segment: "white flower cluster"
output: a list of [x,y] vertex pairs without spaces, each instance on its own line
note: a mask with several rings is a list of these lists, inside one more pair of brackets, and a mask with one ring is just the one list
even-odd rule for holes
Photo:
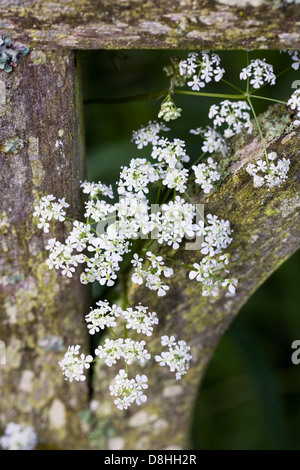
[[293,61],[292,65],[291,65],[294,70],[298,70],[300,65],[300,60],[299,51],[297,50],[282,50],[279,52],[287,52],[291,57]]
[[81,187],[83,191],[83,193],[88,194],[92,198],[96,196],[97,195],[107,196],[113,199],[114,195],[113,196],[113,191],[111,186],[108,186],[100,182],[97,183],[93,182],[84,181],[82,182],[81,183]]
[[114,401],[115,405],[121,410],[126,409],[135,401],[138,406],[147,401],[147,397],[144,393],[144,390],[148,388],[147,383],[148,379],[146,375],[136,375],[135,379],[128,379],[128,376],[124,369],[120,369],[118,374],[115,378],[115,384],[109,386],[110,394],[116,397]]
[[5,450],[34,450],[36,447],[38,442],[37,435],[33,427],[29,426],[21,425],[13,422],[9,422],[6,426],[4,434],[0,439],[0,443],[1,447]]
[[232,241],[231,235],[232,231],[228,220],[220,219],[216,216],[208,214],[206,218],[207,222],[199,221],[194,228],[198,236],[202,236],[204,240],[201,244],[201,248],[200,252],[205,255],[199,263],[193,263],[193,270],[188,274],[191,280],[195,279],[203,284],[202,293],[205,296],[211,295],[217,297],[220,293],[220,288],[228,286],[228,291],[230,295],[234,294],[238,281],[235,279],[225,278],[221,276],[223,273],[228,274],[228,270],[225,269],[225,265],[228,265],[229,259],[229,255],[223,252],[229,245]]
[[181,379],[182,375],[186,374],[189,368],[189,362],[192,357],[189,353],[190,347],[183,341],[176,341],[174,336],[169,337],[165,335],[161,337],[161,344],[168,347],[168,351],[163,351],[160,355],[156,355],[155,359],[161,367],[167,365],[170,369],[170,371],[176,373],[176,380]]
[[136,144],[138,149],[141,149],[149,144],[155,145],[159,139],[159,131],[169,131],[170,129],[166,127],[164,123],[161,123],[149,121],[148,125],[145,127],[141,127],[138,131],[133,131],[132,136],[132,141]]
[[[100,183],[81,182],[82,190],[91,197],[85,203],[85,212],[86,222],[73,221],[71,230],[64,243],[53,238],[49,239],[46,248],[49,252],[47,263],[50,269],[59,269],[64,276],[72,277],[79,265],[86,265],[80,276],[81,283],[91,283],[97,281],[101,285],[114,286],[121,263],[126,255],[130,253],[133,240],[141,236],[156,238],[159,244],[165,244],[177,250],[186,236],[193,237],[192,225],[196,213],[194,205],[187,202],[178,195],[154,211],[148,199],[149,185],[156,183],[181,193],[186,190],[189,172],[183,165],[190,160],[185,149],[185,142],[179,139],[158,138],[157,133],[159,126],[152,133],[152,146],[151,155],[153,163],[144,158],[132,159],[129,165],[122,167],[117,187],[120,198],[116,203],[109,203],[98,197],[104,195],[113,198],[112,188]],[[35,207],[35,216],[39,217],[39,224],[46,232],[52,219],[64,220],[66,203],[63,199],[56,203],[53,195],[42,198],[39,205]],[[137,266],[135,281],[141,283],[143,278],[146,286],[157,291],[158,295],[164,295],[168,287],[161,279],[161,274],[171,273],[170,269],[162,271],[158,266],[151,266],[151,272],[144,272]],[[206,192],[218,178],[215,164],[209,159],[208,170],[205,174],[206,181],[200,179],[200,165],[198,171],[198,181]],[[99,319],[98,328],[105,323],[103,318]],[[97,231],[92,227],[97,223]],[[48,215],[45,219],[45,209]]]
[[173,275],[173,269],[165,266],[162,256],[155,256],[152,252],[148,251],[146,255],[148,262],[148,267],[145,269],[143,269],[143,259],[139,258],[138,254],[135,254],[131,262],[135,268],[132,277],[132,282],[140,285],[144,283],[151,290],[157,291],[157,296],[164,296],[167,290],[169,290],[169,286],[165,284],[161,278],[162,274],[165,277],[169,277]]
[[151,336],[153,331],[153,325],[158,324],[158,320],[156,312],[147,312],[148,308],[140,304],[134,308],[136,309],[128,308],[122,313],[126,321],[126,328],[135,330],[137,333],[141,333],[148,336]]
[[145,341],[135,341],[129,338],[124,339],[120,338],[113,340],[106,338],[103,346],[99,345],[95,350],[95,355],[100,358],[104,359],[105,364],[110,367],[122,358],[124,359],[127,364],[131,364],[131,363],[136,361],[142,364],[151,357],[147,350],[145,348]]
[[126,320],[126,325],[127,329],[134,329],[138,333],[142,333],[148,336],[152,335],[153,325],[158,323],[156,312],[147,312],[148,308],[139,304],[135,309],[129,308],[123,311],[120,306],[114,305],[110,306],[107,300],[106,300],[96,302],[97,307],[91,310],[89,314],[85,316],[85,319],[88,324],[89,333],[93,335],[97,332],[106,328],[114,328],[117,324],[116,319],[121,316]]
[[196,135],[201,135],[204,140],[201,150],[204,152],[215,153],[220,153],[224,157],[226,156],[228,149],[227,143],[224,137],[214,129],[209,126],[205,128],[200,127],[196,129],[191,129],[189,133]]
[[291,107],[292,110],[297,110],[297,117],[299,117],[299,120],[295,120],[293,124],[300,125],[300,88],[299,88],[295,90],[295,91],[291,96],[287,103],[287,105]]
[[174,120],[181,116],[181,113],[182,109],[177,107],[176,105],[170,96],[171,95],[167,95],[167,96],[162,102],[160,110],[158,114],[158,117],[163,119],[166,121]]
[[195,182],[200,185],[204,193],[210,193],[213,188],[213,182],[220,180],[220,174],[216,171],[217,165],[213,160],[213,159],[209,157],[206,163],[201,163],[197,165],[193,165],[192,168],[195,174]]
[[186,83],[193,91],[198,91],[202,88],[213,79],[217,82],[221,80],[225,71],[224,69],[220,67],[220,57],[215,53],[211,53],[207,51],[204,51],[200,53],[189,53],[187,59],[179,61],[179,72],[181,76],[185,78],[185,80],[192,79]]
[[239,133],[245,128],[249,134],[252,132],[253,128],[248,111],[251,107],[244,101],[239,101],[233,102],[228,100],[224,100],[218,105],[211,105],[209,112],[209,118],[213,120],[214,127],[227,126],[224,131],[224,137],[227,138]]
[[251,61],[247,67],[243,68],[240,74],[240,79],[243,80],[250,78],[250,83],[256,90],[266,83],[273,85],[275,85],[276,79],[276,75],[274,74],[273,67],[271,64],[266,63],[265,59],[256,59]]
[[97,308],[91,310],[89,314],[85,316],[85,319],[88,324],[89,334],[93,335],[101,330],[104,330],[107,326],[112,328],[117,325],[116,320],[122,313],[122,308],[116,305],[110,306],[107,300],[102,301],[96,302]]
[[[62,274],[71,277],[79,265],[86,264],[80,276],[81,283],[98,282],[102,285],[113,286],[127,254],[133,266],[132,282],[144,285],[161,297],[170,289],[166,280],[173,275],[173,269],[165,264],[164,258],[146,250],[144,258],[137,253],[132,253],[135,239],[141,236],[155,238],[157,242],[177,250],[185,237],[192,237],[204,228],[194,224],[197,208],[175,193],[185,193],[190,172],[183,166],[191,159],[186,153],[185,142],[179,139],[170,140],[159,136],[159,132],[168,129],[163,125],[152,122],[132,135],[139,149],[151,144],[151,161],[144,158],[133,158],[128,165],[121,168],[119,179],[116,184],[119,201],[107,202],[106,198],[114,199],[113,188],[102,183],[81,182],[81,188],[88,198],[85,204],[85,222],[73,220],[69,234],[63,243],[53,238],[49,239],[46,248],[49,253],[47,263],[50,268],[60,269]],[[129,379],[127,369],[132,362],[144,363],[151,358],[144,340],[132,339],[136,333],[150,337],[158,320],[156,312],[149,312],[147,307],[140,304],[133,308],[122,308],[116,304],[110,305],[107,300],[99,300],[85,317],[88,330],[91,335],[107,330],[115,335],[113,339],[106,338],[95,350],[95,356],[80,354],[80,345],[70,346],[59,363],[66,380],[84,381],[86,371],[95,360],[102,359],[109,368],[121,360],[125,363],[125,371],[120,371],[111,390],[117,406],[124,410],[133,402],[140,404],[146,400],[143,390],[146,386],[147,376]],[[167,340],[163,338],[162,344],[170,346],[168,351],[155,358],[162,365],[168,365],[178,379],[187,372],[190,358],[189,348],[184,341]],[[205,227],[205,237],[201,247],[202,254],[212,257],[227,246],[230,231],[225,221],[219,221],[208,215],[210,230]],[[65,209],[68,205],[63,198],[57,201],[53,195],[43,197],[34,210],[40,227],[48,233],[51,220],[65,221],[66,217]],[[215,163],[210,157],[207,163],[194,166],[196,181],[206,193],[219,178]],[[155,184],[160,188],[174,190],[174,198],[152,210],[148,196],[149,186]],[[207,140],[215,138],[215,146],[221,147],[221,139],[214,130],[209,129],[205,132]],[[119,337],[113,330],[121,320],[124,326],[124,338]],[[127,335],[131,329],[132,336]]]
[[70,206],[65,202],[64,198],[58,200],[58,202],[54,202],[56,198],[52,195],[48,195],[41,198],[39,204],[34,207],[35,211],[33,214],[34,216],[39,218],[39,222],[38,227],[43,229],[45,233],[49,233],[49,224],[52,219],[56,220],[61,222],[65,220],[66,213],[64,209]]
[[[116,318],[123,316],[126,331],[133,330],[132,337],[112,339],[106,338],[103,344],[98,346],[95,350],[95,359],[90,355],[79,354],[80,345],[70,346],[59,364],[67,381],[85,381],[84,371],[89,368],[91,363],[98,359],[103,359],[108,368],[114,365],[121,359],[126,363],[126,372],[122,369],[115,378],[115,383],[109,387],[111,395],[116,397],[114,402],[119,409],[126,409],[134,402],[139,405],[148,399],[142,391],[148,387],[146,375],[136,375],[135,379],[128,379],[127,366],[136,361],[142,365],[152,357],[146,348],[145,340],[136,341],[132,338],[135,333],[140,333],[148,336],[152,335],[154,325],[158,324],[158,319],[155,312],[148,312],[148,308],[140,304],[134,308],[123,309],[116,305],[110,306],[107,300],[97,302],[97,308],[93,309],[86,317],[90,334],[94,334],[105,327],[112,328],[116,326]],[[179,379],[187,372],[190,358],[189,348],[184,341],[180,341],[176,344],[173,337],[167,341],[165,335],[162,339],[162,345],[169,345],[169,352],[155,357],[156,361],[161,361],[160,365],[168,365],[172,371],[176,371],[176,378]],[[161,260],[152,255],[152,263],[162,265]]]
[[90,364],[93,360],[92,356],[90,355],[85,356],[84,354],[79,355],[80,345],[70,346],[69,345],[68,349],[63,358],[59,363],[64,375],[65,375],[65,379],[71,382],[74,380],[79,381],[84,381],[86,378],[84,374],[85,370],[89,368]]
[[278,160],[276,165],[274,161],[277,157],[276,152],[271,152],[267,154],[268,159],[271,163],[261,159],[254,163],[249,163],[246,168],[246,171],[253,177],[253,181],[254,187],[262,187],[265,183],[267,187],[270,188],[281,185],[287,178],[287,173],[290,167],[290,160],[285,158],[279,159]]

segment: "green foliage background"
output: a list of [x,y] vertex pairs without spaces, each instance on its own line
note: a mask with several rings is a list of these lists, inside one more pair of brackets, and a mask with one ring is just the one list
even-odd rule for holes
[[[208,368],[198,396],[191,427],[191,441],[194,449],[300,449],[300,367],[291,362],[291,343],[300,337],[300,328],[298,292],[300,257],[298,253],[285,263],[254,295],[244,307],[221,341]],[[147,156],[147,150],[137,150],[131,139],[132,132],[151,120],[156,120],[161,101],[151,101],[140,101],[124,104],[86,105],[84,109],[87,159],[87,178],[92,181],[114,182],[118,178],[119,168],[135,157]],[[95,98],[114,98],[156,91],[167,88],[170,81],[162,71],[163,66],[167,64],[170,57],[186,57],[186,51],[95,51],[82,54],[84,99]],[[207,116],[209,107],[216,100],[175,95],[176,105],[183,108],[182,117],[168,125],[172,130],[170,136],[181,138],[187,142],[187,153],[195,160],[201,153],[201,139],[188,133],[189,129],[208,124]],[[243,89],[243,82],[239,82],[239,72],[246,64],[247,60],[245,51],[227,51],[219,53],[226,71],[225,79]],[[288,55],[273,51],[252,51],[249,55],[250,59],[260,57],[273,64],[276,74],[291,64]],[[299,72],[292,71],[280,76],[276,86],[276,99],[286,99],[292,94],[292,81],[299,79]],[[256,99],[255,106],[257,113],[264,111],[269,103]],[[264,96],[274,96],[275,87],[264,87]],[[210,85],[204,91],[220,91],[220,84]],[[224,85],[224,93],[236,93],[233,89]],[[100,291],[94,290],[95,296],[102,295]]]

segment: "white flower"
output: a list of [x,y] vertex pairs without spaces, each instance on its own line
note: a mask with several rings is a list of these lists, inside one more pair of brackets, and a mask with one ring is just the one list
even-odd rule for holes
[[99,345],[94,354],[100,358],[103,358],[107,366],[111,367],[118,359],[123,358],[127,364],[131,364],[131,363],[136,361],[142,364],[151,357],[147,350],[145,348],[145,341],[135,341],[129,338],[124,339],[120,338],[113,340],[106,338],[103,346]]
[[291,107],[292,110],[297,110],[297,115],[300,119],[300,88],[299,88],[295,90],[295,91],[291,96],[287,103],[287,105]]
[[162,103],[161,106],[160,110],[158,114],[158,117],[163,119],[166,121],[174,120],[181,116],[181,112],[182,110],[181,108],[177,108],[174,102],[169,95],[168,95]]
[[160,131],[169,131],[170,129],[166,127],[164,123],[160,123],[149,121],[148,126],[142,127],[137,131],[133,131],[132,136],[132,141],[136,144],[138,149],[141,149],[149,144],[155,145],[159,139],[158,135]]
[[118,374],[115,378],[115,383],[109,386],[110,394],[116,398],[114,401],[115,405],[121,410],[126,409],[130,406],[135,402],[138,406],[147,401],[147,396],[142,391],[148,387],[147,382],[147,375],[136,375],[135,379],[129,379],[124,369],[121,369]]
[[192,88],[192,90],[197,91],[198,91],[205,86],[205,83],[199,79],[200,78],[196,75],[194,75],[192,80],[188,82],[187,83],[188,86]]
[[97,183],[93,182],[92,182],[85,181],[81,182],[81,187],[83,191],[83,193],[89,194],[91,198],[95,197],[96,195],[100,195],[107,196],[112,199],[114,198],[112,187],[104,184],[100,182]]
[[21,425],[13,422],[9,422],[6,426],[4,434],[0,439],[0,443],[1,447],[5,450],[34,450],[36,446],[38,441],[37,434],[32,426]]
[[189,353],[190,348],[184,341],[180,341],[176,343],[174,335],[169,338],[168,336],[162,336],[161,340],[161,344],[168,347],[169,350],[166,352],[162,352],[161,355],[156,355],[155,359],[159,364],[161,366],[167,365],[170,369],[170,371],[176,373],[176,379],[178,380],[188,371],[189,367],[189,362],[192,357]]
[[42,228],[46,234],[49,232],[49,222],[52,220],[56,220],[61,222],[65,220],[66,213],[64,209],[70,206],[69,205],[64,198],[58,200],[58,202],[54,202],[56,198],[52,195],[48,195],[42,197],[38,204],[34,207],[35,211],[34,210],[33,216],[39,218],[38,228]]
[[91,310],[89,314],[85,316],[85,319],[88,324],[89,334],[93,335],[106,327],[114,327],[117,325],[116,318],[119,317],[122,312],[122,308],[114,304],[111,308],[107,300],[103,300],[105,301],[100,301],[96,302],[97,308]]
[[161,278],[162,276],[169,277],[173,275],[173,269],[166,266],[165,265],[162,257],[157,257],[150,251],[146,253],[148,263],[148,267],[144,269],[142,267],[142,262],[138,261],[136,264],[136,259],[130,262],[135,265],[135,270],[132,276],[132,282],[142,285],[141,284],[145,281],[145,286],[151,290],[157,291],[157,296],[164,296],[169,288],[163,281]]
[[254,59],[256,60],[251,60],[250,64],[245,68],[243,68],[240,74],[240,79],[243,80],[250,78],[250,84],[256,89],[260,88],[263,84],[268,83],[274,85],[276,81],[276,76],[273,70],[273,66],[265,62],[265,59]]
[[268,162],[263,161],[259,160],[255,163],[247,164],[246,170],[253,178],[253,183],[254,187],[260,187],[265,184],[269,189],[276,186],[280,186],[287,178],[287,174],[289,170],[290,164],[290,160],[283,157],[282,159],[278,159],[277,164],[274,163],[278,155],[274,152],[267,153]]
[[158,320],[156,312],[147,312],[148,308],[143,306],[139,304],[135,309],[129,308],[122,312],[122,314],[126,320],[126,328],[133,329],[137,331],[137,333],[141,333],[151,337],[153,330],[153,325],[158,324]]
[[224,137],[228,138],[235,134],[240,133],[243,128],[247,129],[248,134],[252,132],[253,128],[248,110],[250,110],[249,105],[244,101],[240,101],[232,102],[228,100],[224,100],[218,105],[211,105],[209,112],[209,118],[213,120],[214,127],[227,126],[224,131]]
[[73,380],[80,381],[84,381],[86,378],[84,374],[85,370],[89,368],[90,364],[93,360],[92,356],[90,355],[85,356],[84,354],[79,355],[80,345],[74,346],[69,346],[67,351],[64,356],[62,360],[58,363],[61,368],[66,379],[72,382]]
[[192,80],[188,81],[186,84],[194,90],[198,91],[202,88],[213,79],[217,82],[222,78],[225,71],[224,69],[220,67],[220,57],[216,53],[212,53],[208,51],[204,51],[200,53],[189,53],[187,59],[180,61],[179,66],[179,74],[183,77],[184,81],[181,85],[187,80],[192,77]]
[[216,171],[217,165],[213,160],[209,157],[207,161],[207,164],[201,163],[197,165],[193,165],[192,168],[194,172],[195,176],[195,183],[200,185],[204,192],[205,193],[210,193],[213,188],[213,184],[212,183],[220,179],[220,174]]
[[[210,127],[208,125],[205,129],[200,127],[196,129],[190,129],[190,133],[197,135],[201,135],[204,140],[202,147],[202,152],[217,153],[221,153],[224,158],[226,156],[228,147],[225,139],[222,135]],[[223,117],[222,120],[223,123]]]

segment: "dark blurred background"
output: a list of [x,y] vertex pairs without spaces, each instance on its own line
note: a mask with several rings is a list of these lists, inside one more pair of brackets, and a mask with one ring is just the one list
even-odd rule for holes
[[[298,297],[300,253],[297,253],[280,267],[250,299],[222,339],[209,365],[199,393],[191,428],[191,440],[194,449],[300,449],[300,367],[291,362],[291,343],[300,337],[300,313]],[[122,104],[89,104],[84,106],[87,162],[87,180],[113,183],[118,177],[120,166],[129,163],[130,159],[147,155],[147,150],[139,151],[131,141],[132,131],[156,119],[161,100],[145,100]],[[162,70],[172,57],[186,58],[187,51],[121,51],[94,51],[80,54],[83,72],[83,91],[85,100],[97,98],[115,98],[162,90],[168,87],[169,79]],[[167,134],[187,141],[187,152],[193,160],[201,154],[201,139],[188,133],[190,129],[209,124],[207,117],[209,106],[219,100],[207,98],[198,98],[175,95],[174,100],[183,110],[181,118],[168,124],[172,131]],[[247,65],[246,51],[221,51],[220,55],[226,72],[224,78],[240,88],[245,89],[245,83],[239,80],[240,70]],[[291,87],[293,81],[299,79],[299,71],[290,70],[279,78],[275,87],[267,86],[258,94],[284,100],[294,91]],[[291,64],[290,57],[277,51],[250,51],[248,59],[263,58],[273,64],[276,75]],[[263,111],[271,104],[257,99],[254,105],[258,114]],[[203,91],[220,91],[220,84],[209,84]],[[223,93],[237,94],[235,90],[224,83],[222,87]],[[97,289],[93,291],[96,298],[101,294]]]

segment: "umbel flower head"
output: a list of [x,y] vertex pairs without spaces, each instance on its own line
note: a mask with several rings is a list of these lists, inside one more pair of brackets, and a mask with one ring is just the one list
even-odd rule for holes
[[268,163],[264,160],[259,160],[254,163],[249,163],[246,168],[246,170],[253,178],[254,187],[260,187],[266,185],[269,189],[273,187],[279,186],[286,180],[288,171],[290,166],[290,160],[283,157],[282,159],[278,159],[276,165],[275,162],[277,156],[276,152],[271,152],[267,154],[268,159]]
[[275,86],[276,79],[276,75],[274,74],[273,67],[271,64],[266,63],[265,59],[254,59],[256,60],[251,60],[250,64],[245,68],[243,68],[240,74],[240,79],[243,80],[250,79],[250,84],[256,89],[260,88],[264,84],[268,83]]
[[170,96],[169,94],[164,100],[161,105],[160,112],[159,110],[158,117],[163,119],[166,121],[174,120],[181,116],[181,112],[182,110],[181,108],[177,108],[174,102]]
[[129,379],[124,369],[120,369],[118,374],[115,378],[115,383],[109,386],[110,394],[115,397],[114,403],[120,410],[127,409],[132,403],[136,402],[137,406],[147,401],[147,397],[144,393],[144,390],[148,388],[147,383],[148,379],[146,375],[138,375],[133,379]]

